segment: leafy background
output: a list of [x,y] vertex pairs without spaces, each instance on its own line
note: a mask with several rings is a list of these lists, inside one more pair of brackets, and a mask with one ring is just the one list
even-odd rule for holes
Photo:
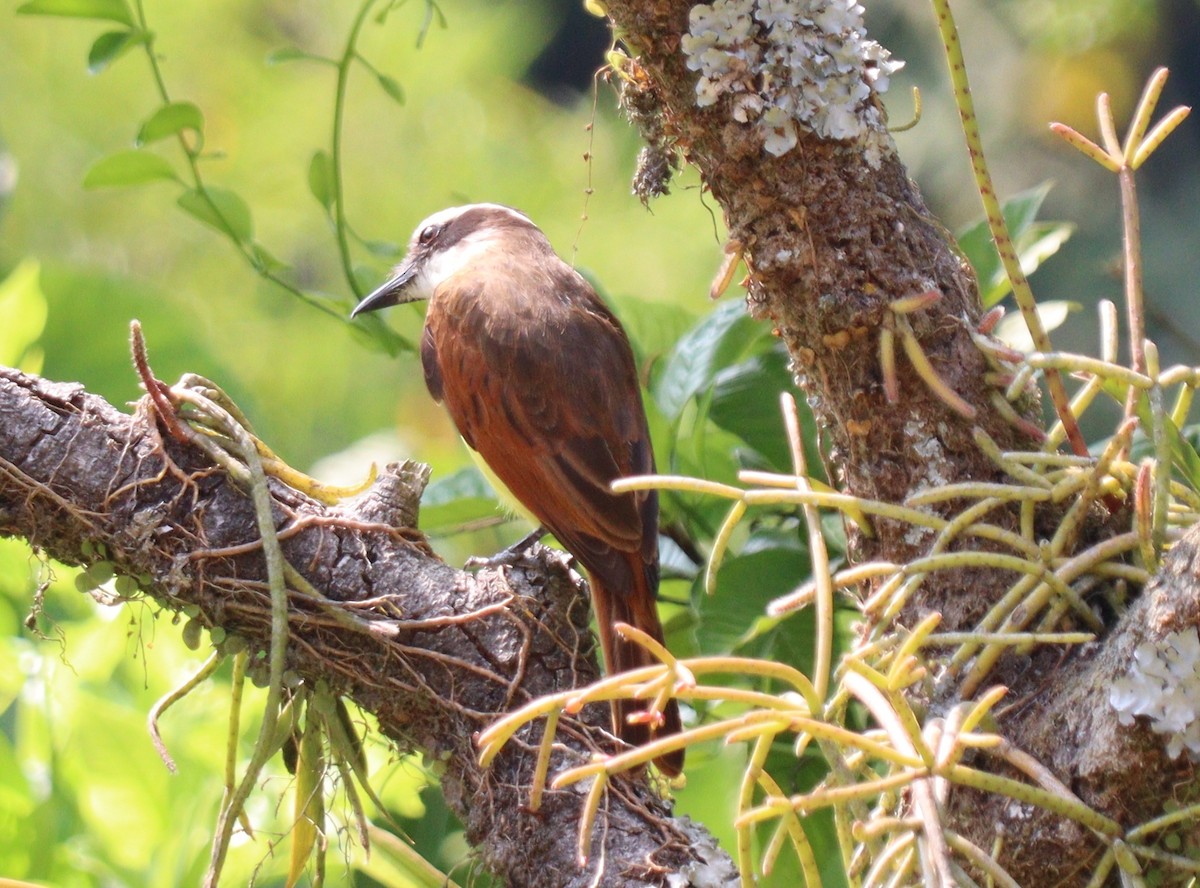
[[[294,56],[340,57],[357,6],[298,0],[220,0],[145,4],[171,98],[194,103],[203,115],[205,181],[240,196],[252,214],[253,239],[280,262],[279,274],[333,312],[320,312],[260,278],[225,238],[178,207],[179,186],[166,179],[131,188],[84,188],[104,157],[128,150],[160,104],[142,46],[95,43],[115,23],[17,15],[18,2],[0,2],[0,349],[0,361],[83,384],[119,404],[139,397],[125,349],[130,318],[141,319],[159,377],[197,371],[221,383],[283,457],[329,481],[361,479],[370,460],[415,456],[435,468],[423,521],[450,562],[511,542],[523,528],[499,522],[447,419],[427,396],[412,354],[388,354],[384,337],[356,334],[342,319],[353,298],[313,173],[313,153],[330,148],[336,72],[329,64]],[[741,316],[735,292],[714,309],[706,293],[721,256],[720,217],[690,171],[647,213],[627,189],[639,140],[615,111],[612,89],[589,82],[607,47],[602,26],[582,14],[576,2],[445,0],[435,12],[412,0],[364,28],[344,107],[344,191],[349,222],[365,243],[352,244],[355,278],[367,286],[385,275],[390,253],[428,212],[456,203],[487,200],[518,205],[540,223],[558,250],[598,281],[625,321],[643,360],[660,465],[725,481],[741,466],[786,468],[776,394],[789,383],[785,364],[766,328]],[[200,882],[219,800],[227,697],[224,672],[165,715],[162,729],[180,770],[169,775],[144,731],[148,708],[198,667],[203,655],[181,645],[175,617],[143,602],[102,608],[74,589],[72,569],[42,563],[18,542],[0,541],[0,875],[62,886],[170,886]],[[1155,64],[1174,67],[1163,105],[1196,104],[1200,74],[1191,38],[1200,30],[1196,0],[1010,0],[958,4],[973,82],[1002,194],[1055,180],[1045,212],[1079,224],[1073,240],[1034,278],[1038,293],[1084,306],[1055,337],[1065,348],[1092,349],[1095,301],[1117,293],[1115,183],[1049,137],[1044,122],[1055,118],[1089,131],[1095,92],[1111,91],[1120,118]],[[764,602],[797,586],[809,570],[802,529],[792,513],[763,513],[739,532],[710,599],[699,592],[696,565],[673,546],[664,547],[669,643],[678,654],[736,650],[808,666],[810,624],[804,615],[776,624],[760,619]],[[937,215],[958,230],[978,216],[928,9],[880,1],[868,9],[868,26],[908,64],[888,99],[893,123],[913,116],[905,85],[922,87],[923,121],[896,140]],[[1192,121],[1154,158],[1143,181],[1151,327],[1168,361],[1197,362],[1198,127]],[[382,797],[423,855],[464,882],[474,870],[468,850],[425,764],[375,745],[369,751]],[[259,836],[233,849],[226,883],[284,884],[289,777],[276,763],[250,811]],[[693,751],[678,806],[725,837],[745,750],[717,747]],[[422,885],[395,848],[378,842],[369,860],[334,830],[331,883]],[[665,498],[664,517],[704,551],[723,515],[720,503],[674,495]],[[822,763],[779,749],[770,761],[779,780],[796,789],[821,779]],[[40,639],[21,625],[38,583],[49,583]],[[420,328],[418,309],[392,311],[391,328],[411,340]],[[182,175],[181,150],[165,139],[145,147]],[[809,822],[815,845],[833,849],[826,823]],[[771,884],[795,884],[797,876],[783,861]],[[836,856],[828,853],[828,884],[838,884]]]

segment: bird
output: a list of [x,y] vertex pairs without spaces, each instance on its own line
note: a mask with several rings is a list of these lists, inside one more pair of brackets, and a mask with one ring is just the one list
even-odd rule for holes
[[[614,623],[629,623],[663,644],[663,631],[656,606],[659,577],[657,492],[652,489],[616,494],[609,485],[618,478],[654,473],[655,463],[633,350],[621,323],[585,278],[557,255],[541,229],[523,212],[497,204],[482,203],[444,209],[421,221],[412,235],[405,256],[386,281],[357,304],[350,317],[402,303],[428,300],[419,350],[427,386],[433,398],[443,404],[466,444],[539,527],[532,538],[550,533],[586,568],[606,670],[612,674],[658,663],[646,648],[617,636]],[[678,705],[672,697],[665,706],[661,722],[645,717],[640,700],[613,701],[614,733],[632,747],[682,731]],[[669,778],[682,772],[684,754],[679,749],[656,758],[656,767]]]

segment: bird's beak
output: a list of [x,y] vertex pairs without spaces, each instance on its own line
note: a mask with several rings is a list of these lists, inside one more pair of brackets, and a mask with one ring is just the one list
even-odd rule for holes
[[395,274],[379,287],[362,299],[352,311],[350,317],[354,318],[360,314],[407,302],[417,301],[420,297],[409,291],[409,286],[417,276],[416,263],[406,260],[396,270]]

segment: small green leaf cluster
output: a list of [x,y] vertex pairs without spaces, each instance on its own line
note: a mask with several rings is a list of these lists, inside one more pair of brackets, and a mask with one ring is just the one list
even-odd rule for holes
[[[170,98],[154,45],[154,34],[146,23],[140,4],[135,13],[126,0],[30,0],[17,10],[26,15],[50,15],[116,22],[123,28],[106,32],[94,40],[88,55],[88,70],[99,74],[132,48],[143,48],[160,98],[160,106],[139,124],[132,148],[113,152],[95,161],[84,176],[85,189],[128,187],[156,183],[172,183],[181,189],[175,203],[182,211],[226,238],[256,273],[315,308],[348,324],[347,313],[355,300],[305,290],[288,280],[289,267],[256,239],[253,213],[247,200],[236,191],[206,182],[200,164],[212,156],[205,151],[205,121],[202,109],[194,103]],[[298,59],[332,64],[338,70],[337,125],[332,152],[315,151],[309,169],[309,188],[334,223],[343,265],[354,296],[361,296],[378,274],[371,269],[351,267],[348,239],[355,236],[345,218],[340,182],[340,125],[350,62],[357,62],[369,70],[386,94],[402,105],[405,96],[398,80],[375,69],[356,49],[357,24],[343,60],[329,59],[291,48],[274,52],[268,60],[271,64]],[[350,330],[367,346],[394,355],[412,346],[377,318],[366,318]],[[184,154],[183,171],[151,147],[166,141],[175,141]],[[398,250],[387,243],[362,240],[372,255],[394,258]],[[360,24],[371,4],[365,3],[358,18]]]

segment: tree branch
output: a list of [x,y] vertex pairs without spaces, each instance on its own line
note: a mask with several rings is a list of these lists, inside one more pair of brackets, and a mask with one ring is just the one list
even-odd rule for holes
[[[419,749],[444,763],[443,790],[488,867],[517,886],[662,885],[667,872],[684,872],[712,856],[716,873],[728,862],[697,826],[673,820],[642,774],[617,781],[606,798],[585,869],[576,864],[576,839],[586,785],[546,793],[538,813],[527,809],[541,723],[523,730],[488,769],[479,768],[473,736],[498,716],[531,699],[597,678],[586,595],[561,556],[543,548],[529,565],[468,575],[437,560],[416,527],[418,498],[428,475],[425,466],[407,463],[389,467],[365,495],[330,509],[270,479],[276,525],[286,559],[328,602],[289,588],[288,670],[309,683],[322,679],[377,717],[381,732],[402,750]],[[130,417],[76,384],[54,383],[0,367],[0,535],[17,536],[64,563],[87,565],[103,557],[120,574],[140,578],[143,593],[169,608],[198,607],[201,621],[245,642],[252,653],[269,648],[271,621],[264,566],[250,498],[199,453],[161,435],[145,399]],[[594,706],[561,723],[550,774],[613,746],[606,707]],[[372,607],[342,607],[372,599]]]

